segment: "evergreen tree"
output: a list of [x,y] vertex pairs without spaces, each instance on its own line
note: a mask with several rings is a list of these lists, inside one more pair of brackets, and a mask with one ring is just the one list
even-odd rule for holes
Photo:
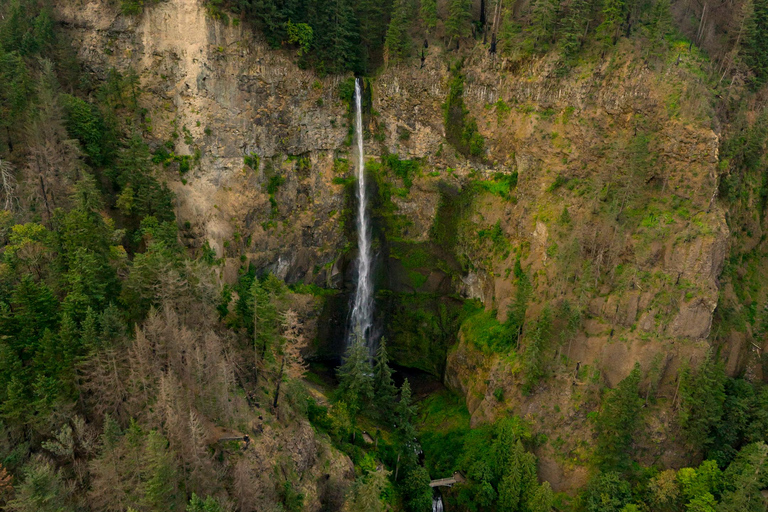
[[253,283],[251,290],[253,313],[253,325],[254,345],[256,352],[256,363],[263,365],[267,364],[266,357],[270,350],[277,342],[279,334],[279,315],[274,301],[272,300],[273,294],[270,293],[270,284],[266,282],[262,283],[256,280]]
[[572,0],[567,9],[562,29],[562,44],[565,60],[572,61],[580,51],[587,27],[590,21],[591,9],[591,0]]
[[605,46],[613,45],[618,40],[622,24],[626,16],[625,12],[626,8],[626,0],[604,0],[602,10],[603,20],[597,29],[597,39]]
[[601,469],[612,471],[627,471],[631,463],[631,451],[634,435],[639,425],[640,415],[643,401],[639,394],[639,385],[641,376],[639,364],[636,363],[629,375],[619,383],[617,387],[606,395],[595,424],[597,435],[596,452],[599,456]]
[[682,369],[680,377],[680,386],[681,404],[679,412],[679,420],[688,440],[696,450],[707,449],[712,441],[712,433],[717,424],[721,421],[725,399],[725,383],[726,379],[722,363],[715,361],[710,354],[694,373],[687,367]]
[[437,10],[437,0],[420,0],[420,16],[428,34],[429,33],[436,28],[438,19]]
[[723,478],[725,488],[720,505],[717,509],[718,512],[763,512],[767,509],[763,492],[768,486],[768,446],[763,441],[745,446],[724,473]]
[[[388,22],[392,21],[394,16],[392,12],[393,6],[393,0],[359,0],[353,3],[359,31],[361,52],[361,68],[369,72],[382,62],[385,39],[388,31]],[[408,3],[414,0],[403,0]]]
[[396,476],[397,477],[399,467],[403,467],[407,471],[417,465],[419,447],[416,438],[416,431],[414,423],[416,412],[416,408],[412,403],[411,388],[408,379],[405,379],[400,391],[400,399],[395,408],[396,428],[395,434],[400,448],[397,459]]
[[531,9],[531,22],[527,30],[529,34],[525,44],[526,48],[529,52],[538,52],[542,53],[547,51],[551,42],[555,40],[555,31],[558,20],[560,8],[560,0],[534,0]]
[[666,38],[672,29],[672,15],[670,9],[670,0],[656,0],[652,7],[651,14],[648,26],[648,34],[649,42],[648,51],[650,55],[660,55],[667,46]]
[[42,461],[31,461],[24,469],[23,479],[16,487],[15,498],[8,503],[8,509],[15,512],[68,512],[78,510],[70,499],[72,494],[73,488],[64,478],[61,471],[56,470],[50,463]]
[[115,183],[123,192],[130,191],[130,197],[121,197],[122,209],[126,215],[132,215],[135,219],[133,226],[134,229],[142,219],[148,216],[153,216],[160,222],[175,220],[172,194],[165,184],[160,184],[153,175],[153,165],[148,147],[139,134],[133,134],[118,151],[116,171],[110,174]]
[[432,489],[429,487],[430,479],[428,471],[423,466],[414,466],[405,476],[401,485],[404,507],[407,512],[425,512],[431,510],[432,502]]
[[377,410],[383,419],[390,422],[394,419],[394,405],[397,390],[392,378],[392,371],[388,363],[389,361],[386,349],[386,340],[382,339],[379,344],[374,361],[373,373],[374,383],[374,398]]
[[408,32],[413,16],[413,12],[412,0],[395,0],[394,7],[391,20],[388,27],[385,40],[385,51],[388,61],[392,62],[405,59],[409,56],[411,49],[411,39]]
[[753,8],[752,13],[747,22],[744,46],[745,60],[747,64],[752,70],[755,76],[754,81],[756,85],[761,85],[768,80],[768,0],[753,0],[752,3]]
[[448,5],[448,17],[445,23],[446,34],[449,39],[449,43],[460,39],[471,35],[471,9],[472,5],[471,0],[449,0]]
[[359,55],[359,34],[357,30],[356,18],[349,0],[314,0],[310,16],[313,21],[313,30],[314,36],[313,52],[321,72],[338,73],[350,70],[358,70],[360,62]]
[[528,304],[532,290],[531,284],[527,274],[522,268],[519,258],[515,262],[513,274],[516,278],[516,286],[515,297],[513,301],[509,306],[507,314],[507,319],[504,324],[506,336],[499,342],[507,347],[518,346],[523,332]]
[[346,501],[344,512],[382,512],[386,509],[386,505],[381,498],[382,493],[388,484],[389,471],[382,469],[368,472],[363,478],[358,478],[353,485],[350,499]]
[[363,410],[373,397],[372,371],[367,348],[360,340],[354,339],[347,350],[347,355],[342,365],[338,368],[337,373],[339,381],[338,393],[341,400],[349,406],[350,414],[353,418],[359,412]]
[[587,486],[581,499],[585,512],[620,512],[631,500],[631,485],[625,480],[623,480],[619,474],[614,472],[600,473],[591,479]]

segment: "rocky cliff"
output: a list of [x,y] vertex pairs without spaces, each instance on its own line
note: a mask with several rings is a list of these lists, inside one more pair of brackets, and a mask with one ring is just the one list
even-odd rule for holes
[[[648,458],[667,457],[672,465],[685,457],[668,449],[672,435],[664,412],[673,404],[677,367],[705,355],[729,233],[717,199],[719,138],[712,123],[712,96],[698,75],[704,58],[681,45],[667,62],[649,64],[643,49],[626,42],[606,57],[598,56],[563,74],[556,60],[505,61],[479,46],[456,56],[433,41],[424,62],[392,66],[368,81],[371,99],[366,117],[367,145],[376,179],[379,252],[383,263],[379,286],[395,293],[393,312],[405,295],[446,302],[453,293],[482,302],[481,310],[454,316],[456,331],[440,342],[394,328],[394,351],[402,363],[444,373],[445,383],[465,396],[474,421],[485,421],[507,410],[529,417],[552,441],[540,449],[543,475],[560,489],[581,483],[589,426],[586,416],[602,382],[614,386],[639,362],[649,389],[660,389],[659,413],[645,443]],[[149,7],[139,17],[122,16],[104,0],[62,5],[60,15],[81,57],[99,77],[114,69],[137,72],[149,129],[144,134],[157,146],[170,142],[176,155],[189,155],[194,163],[188,174],[164,171],[178,198],[177,212],[186,245],[197,249],[207,241],[224,260],[221,278],[231,282],[246,261],[292,282],[342,289],[346,264],[354,256],[345,188],[352,174],[346,89],[350,77],[322,77],[296,66],[290,50],[272,50],[245,25],[211,18],[200,0],[168,0]],[[531,283],[526,318],[530,325],[547,309],[553,310],[561,341],[545,348],[548,376],[524,390],[526,361],[485,344],[477,333],[505,321],[524,279]],[[458,90],[464,122],[474,122],[483,144],[470,152],[457,150],[456,135],[446,128],[446,101]],[[571,331],[560,314],[565,304],[580,317]],[[435,362],[414,361],[425,350]]]

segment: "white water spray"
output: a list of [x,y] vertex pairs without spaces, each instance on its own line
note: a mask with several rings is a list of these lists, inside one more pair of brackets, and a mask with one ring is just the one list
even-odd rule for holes
[[372,258],[370,222],[368,216],[365,173],[365,161],[363,139],[362,112],[362,79],[358,78],[355,82],[355,125],[358,156],[357,169],[357,194],[358,204],[357,219],[358,239],[357,282],[350,324],[351,341],[357,336],[359,342],[369,344],[372,325],[373,305],[373,286],[371,274]]

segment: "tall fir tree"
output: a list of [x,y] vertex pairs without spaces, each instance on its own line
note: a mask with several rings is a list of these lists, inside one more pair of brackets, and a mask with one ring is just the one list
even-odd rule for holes
[[752,5],[752,13],[748,20],[746,28],[746,36],[744,44],[745,61],[754,73],[755,77],[754,81],[756,85],[761,85],[768,80],[768,0],[753,0]]
[[437,9],[437,0],[421,0],[419,14],[420,12],[421,19],[428,34],[437,27],[438,16]]
[[458,43],[460,39],[471,35],[471,11],[472,5],[471,0],[449,0],[448,7],[448,17],[445,23],[446,34],[449,39],[449,43],[454,42]]
[[601,469],[608,471],[627,471],[632,461],[631,452],[634,436],[640,424],[640,417],[643,401],[639,394],[639,385],[641,377],[639,364],[636,363],[629,375],[619,383],[617,387],[604,397],[602,406],[596,421],[597,441],[597,452],[599,456]]
[[386,339],[381,339],[374,361],[373,373],[374,383],[374,398],[377,410],[382,418],[389,422],[394,419],[394,406],[397,389],[392,378],[392,370],[389,365],[389,359],[386,347]]
[[388,27],[385,40],[385,54],[388,62],[394,62],[402,60],[409,56],[411,49],[411,39],[408,32],[413,18],[413,7],[412,0],[395,0],[391,20]]
[[351,343],[344,361],[337,371],[339,382],[338,392],[340,399],[349,406],[351,416],[353,417],[372,401],[373,395],[372,368],[369,359],[368,348],[357,337]]

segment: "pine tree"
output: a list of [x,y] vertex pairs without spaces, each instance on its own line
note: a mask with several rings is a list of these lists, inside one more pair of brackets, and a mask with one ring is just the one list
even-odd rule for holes
[[429,33],[436,28],[438,19],[437,10],[437,0],[421,0],[420,5],[420,16],[428,34]]
[[694,448],[699,450],[708,448],[712,440],[713,429],[721,421],[725,399],[725,384],[726,378],[723,365],[709,355],[694,373],[687,367],[682,369],[680,377],[680,384],[681,406],[679,412],[679,420],[688,440]]
[[419,447],[416,438],[416,431],[414,423],[416,412],[416,408],[412,403],[411,387],[408,379],[405,379],[400,391],[400,399],[395,408],[395,414],[396,428],[395,433],[400,449],[397,459],[395,478],[396,480],[401,466],[405,468],[406,472],[417,465],[417,454]]
[[448,7],[448,17],[445,23],[446,34],[449,39],[449,43],[454,40],[458,43],[459,39],[467,37],[471,34],[471,9],[472,5],[471,0],[449,0]]
[[406,475],[402,482],[401,487],[403,494],[403,501],[404,507],[407,512],[419,512],[430,511],[432,504],[432,489],[429,487],[430,479],[427,469],[421,466],[414,466]]
[[560,8],[560,0],[536,0],[532,3],[531,14],[531,23],[527,30],[530,35],[525,44],[527,50],[531,52],[546,52],[551,42],[555,40],[555,30],[558,20]]
[[394,7],[391,20],[388,27],[385,40],[385,54],[388,62],[394,62],[405,59],[409,56],[411,49],[411,39],[408,32],[413,16],[412,0],[395,0]]
[[596,453],[599,454],[601,468],[612,471],[624,471],[628,469],[631,462],[631,451],[634,435],[639,425],[641,409],[643,405],[643,400],[639,394],[639,385],[641,376],[639,364],[636,363],[629,375],[619,383],[617,387],[604,398],[601,410],[596,421],[597,443]]
[[389,360],[386,348],[386,340],[382,339],[377,350],[374,362],[373,372],[374,382],[374,398],[377,410],[383,419],[390,422],[394,419],[394,406],[396,394],[396,388],[392,378],[392,371],[388,364]]
[[344,361],[337,371],[339,382],[338,392],[340,399],[349,406],[350,414],[353,418],[359,412],[373,399],[373,393],[372,370],[367,347],[358,339],[354,339],[351,343]]
[[313,20],[312,24],[314,36],[313,50],[321,71],[332,73],[339,73],[350,70],[357,70],[359,66],[359,34],[357,29],[356,18],[349,0],[315,0],[309,17]]
[[586,29],[590,21],[591,7],[590,0],[572,0],[568,8],[564,21],[562,31],[562,45],[565,59],[571,61],[575,58],[581,48]]
[[670,4],[670,0],[656,0],[652,9],[648,29],[648,36],[650,43],[648,47],[648,51],[650,55],[658,55],[662,54],[667,45],[666,38],[672,29],[673,23]]
[[618,39],[622,23],[625,18],[626,0],[604,0],[602,10],[603,20],[597,29],[597,39],[605,46],[614,45]]
[[278,335],[278,313],[269,291],[264,285],[257,280],[254,280],[251,290],[253,313],[253,322],[254,344],[256,355],[255,363],[263,366],[267,363],[266,357],[271,348],[276,343]]
[[344,512],[382,512],[386,509],[386,505],[381,498],[382,493],[388,484],[388,477],[391,473],[383,469],[371,471],[363,478],[358,478],[352,488],[351,497],[345,504]]
[[726,490],[723,494],[718,512],[764,512],[766,508],[765,498],[761,491],[768,486],[768,445],[762,441],[745,446],[725,471],[723,477]]
[[755,76],[754,83],[758,86],[768,81],[768,0],[753,0],[753,6],[752,13],[747,22],[744,46],[745,60],[747,64],[752,70]]

